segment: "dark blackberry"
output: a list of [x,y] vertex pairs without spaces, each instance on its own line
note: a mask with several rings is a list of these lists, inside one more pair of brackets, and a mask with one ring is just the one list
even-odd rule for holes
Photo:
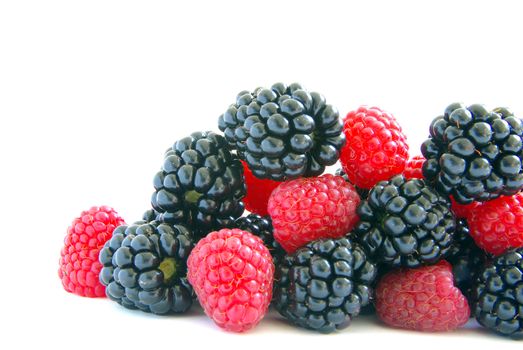
[[357,186],[356,186],[350,182],[350,181],[347,174],[344,172],[342,168],[338,168],[335,172],[336,177],[337,176],[340,176],[347,182],[352,184],[354,188],[355,188],[357,192],[361,199],[366,199],[370,190],[368,189],[361,188]]
[[275,266],[279,266],[279,262],[286,253],[276,240],[274,238],[271,218],[268,216],[263,217],[257,214],[250,214],[246,216],[238,218],[235,222],[235,227],[249,232],[261,238],[266,246],[269,250],[273,258]]
[[444,115],[438,117],[433,120],[430,127],[430,137],[423,143],[421,150],[426,159],[423,168],[423,173],[428,182],[434,185],[438,191],[452,196],[458,203],[467,204],[473,201],[487,201],[503,195],[512,195],[520,191],[523,187],[523,171],[521,160],[523,153],[523,121],[504,108],[497,108],[490,112],[481,105],[472,105],[468,107],[459,103],[453,103],[446,108]]
[[158,211],[157,213],[154,209],[149,209],[142,215],[142,219],[140,222],[146,223],[148,222],[155,221],[158,215]]
[[243,175],[243,168],[238,158],[228,150],[226,140],[221,136],[213,132],[197,132],[176,142],[166,153],[162,170],[157,173],[154,179],[155,191],[151,200],[153,208],[159,213],[158,220],[169,223],[182,223],[188,225],[197,236],[202,236],[213,230],[232,226],[236,218],[240,217],[245,207],[241,201],[246,191]]
[[194,293],[186,278],[187,267],[186,261],[193,246],[191,233],[187,228],[181,225],[172,225],[154,222],[119,226],[114,230],[112,238],[108,241],[100,252],[99,259],[103,267],[100,273],[100,282],[106,286],[106,293],[107,297],[130,309],[139,309],[157,314],[182,313],[188,310],[192,304]]
[[368,259],[364,250],[358,245],[353,243],[347,238],[327,239],[314,241],[299,249],[293,254],[285,257],[276,271],[273,301],[279,313],[298,326],[327,333],[343,328],[349,325],[353,317],[358,315],[361,308],[369,304],[373,297],[372,285],[377,273],[376,265]]
[[523,339],[523,248],[510,251],[496,258],[486,265],[479,275],[474,290],[474,296],[476,301],[473,308],[475,317],[480,324],[500,334],[518,339]]
[[473,284],[477,276],[478,271],[482,269],[488,258],[486,253],[476,245],[469,233],[468,225],[466,219],[460,219],[456,221],[456,230],[454,234],[454,242],[450,250],[446,259],[452,266],[455,284],[470,302],[472,301],[472,294]]
[[337,109],[331,105],[327,104],[324,97],[318,93],[305,90],[300,84],[295,83],[288,86],[277,82],[270,88],[258,88],[253,92],[243,91],[239,93],[236,100],[219,119],[219,125],[231,147],[237,149],[240,158],[246,161],[254,176],[280,181],[306,176],[316,176],[322,174],[326,165],[332,165],[338,160],[345,138]]
[[361,201],[357,211],[361,221],[355,227],[354,234],[357,241],[381,262],[394,266],[416,267],[425,264],[433,264],[446,255],[451,248],[456,224],[454,217],[450,210],[450,201],[428,186],[420,179],[413,179],[407,180],[401,175],[396,175],[388,181],[381,181],[371,189],[367,199]]

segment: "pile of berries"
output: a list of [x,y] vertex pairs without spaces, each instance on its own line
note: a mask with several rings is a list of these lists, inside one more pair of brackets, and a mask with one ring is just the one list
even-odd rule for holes
[[[372,306],[380,320],[388,326],[421,331],[449,331],[462,327],[472,315],[482,327],[515,339],[523,337],[523,121],[503,107],[489,111],[483,106],[454,103],[432,121],[420,154],[410,158],[406,137],[393,115],[375,107],[361,107],[342,118],[320,93],[308,91],[299,84],[278,84],[241,93],[219,118],[218,127],[223,134],[210,131],[194,133],[179,140],[167,150],[161,169],[154,177],[151,206],[140,221],[127,225],[111,207],[94,207],[82,213],[69,228],[61,254],[59,276],[66,291],[89,297],[106,296],[125,307],[157,314],[184,313],[197,301],[219,327],[237,333],[256,327],[271,306],[293,325],[325,333],[341,330],[350,324],[366,306]],[[341,166],[334,175],[324,171],[339,161]]]

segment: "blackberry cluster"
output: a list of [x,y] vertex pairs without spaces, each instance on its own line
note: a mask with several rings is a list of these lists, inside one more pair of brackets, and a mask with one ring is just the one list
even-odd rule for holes
[[106,293],[107,297],[130,309],[138,309],[156,314],[183,313],[191,307],[194,295],[193,290],[186,278],[187,267],[186,262],[193,245],[192,233],[184,226],[154,222],[146,223],[141,221],[131,225],[123,225],[116,228],[111,238],[100,252],[99,259],[103,267],[100,274],[100,282],[106,286]]
[[238,158],[228,150],[226,140],[221,136],[212,132],[197,132],[178,141],[166,152],[163,167],[156,175],[154,179],[155,190],[151,202],[154,209],[159,213],[158,220],[164,222],[175,224],[182,223],[189,226],[196,235],[200,236],[214,229],[231,226],[236,218],[241,216],[244,210],[244,206],[241,200],[246,193],[246,189],[243,177],[243,168]]
[[275,277],[274,302],[277,309],[282,315],[298,326],[327,333],[343,328],[349,325],[352,318],[358,315],[362,307],[368,305],[372,297],[372,285],[377,273],[377,266],[369,260],[364,250],[358,245],[353,243],[347,238],[327,239],[314,241],[299,249],[292,255],[287,255],[277,269]]
[[480,274],[475,287],[475,296],[476,302],[474,306],[474,315],[480,324],[500,334],[523,340],[523,248],[510,251],[496,258],[491,262],[487,266]]
[[436,118],[432,121],[430,128],[430,137],[423,144],[421,150],[427,160],[423,166],[423,173],[428,182],[434,185],[438,191],[452,196],[458,203],[467,204],[473,201],[487,201],[503,195],[511,196],[523,189],[523,171],[521,160],[523,153],[523,121],[504,108],[497,108],[490,112],[481,105],[472,105],[468,107],[459,103],[455,103],[448,106],[443,115]]
[[381,262],[394,266],[416,267],[425,264],[435,263],[447,254],[451,248],[456,225],[454,217],[450,210],[450,202],[419,179],[406,180],[402,175],[397,175],[390,180],[380,182],[371,189],[367,199],[363,200],[357,210],[361,220],[356,226],[354,232],[357,241]]
[[460,219],[456,221],[456,230],[454,234],[454,243],[451,248],[446,259],[452,266],[455,283],[468,300],[472,302],[473,285],[478,273],[487,261],[488,257],[486,253],[476,245],[469,233],[469,228],[466,219]]
[[261,238],[265,245],[269,250],[276,266],[286,253],[280,245],[274,238],[271,218],[268,216],[261,216],[257,214],[250,214],[246,216],[238,218],[235,222],[235,227],[245,231],[247,231]]
[[288,86],[277,82],[270,88],[258,88],[253,92],[243,91],[238,94],[235,104],[231,105],[224,114],[219,117],[219,127],[232,148],[237,149],[239,157],[246,162],[256,177],[281,181],[306,176],[318,176],[325,170],[325,166],[332,165],[338,160],[341,148],[345,143],[343,128],[337,109],[327,103],[324,97],[318,93],[305,90],[300,84],[295,83]]

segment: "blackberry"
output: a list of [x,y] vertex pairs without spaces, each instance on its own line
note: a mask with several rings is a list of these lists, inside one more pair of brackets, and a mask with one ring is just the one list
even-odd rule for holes
[[487,201],[503,195],[510,196],[520,191],[523,187],[523,171],[521,160],[523,153],[523,121],[504,108],[497,108],[490,112],[486,110],[484,106],[475,104],[467,107],[459,103],[455,103],[448,106],[443,115],[436,118],[432,121],[430,128],[430,137],[422,144],[421,151],[427,160],[423,165],[423,173],[428,182],[434,185],[438,191],[452,196],[458,203],[467,204],[473,201]]
[[306,176],[316,176],[322,174],[326,165],[333,165],[339,158],[340,150],[345,143],[345,138],[337,109],[327,103],[324,97],[318,93],[305,90],[300,84],[295,83],[287,86],[282,83],[276,83],[270,88],[257,88],[254,92],[242,91],[237,96],[236,103],[231,105],[219,118],[219,129],[223,131],[230,146],[238,151],[240,158],[246,162],[255,176],[280,181]]
[[286,256],[276,271],[273,302],[280,314],[298,326],[326,333],[341,329],[349,325],[353,317],[357,316],[362,308],[370,303],[373,294],[372,285],[377,273],[377,266],[367,258],[365,251],[358,245],[351,242],[348,237],[339,239],[325,239],[312,242],[298,249],[294,254]]
[[423,264],[433,264],[446,255],[451,248],[456,224],[454,217],[450,210],[450,201],[427,185],[420,179],[413,179],[407,180],[401,175],[396,175],[388,181],[381,181],[371,189],[367,198],[361,202],[357,212],[361,220],[355,227],[354,234],[358,242],[381,262],[393,266],[417,267]]
[[366,199],[370,190],[368,189],[361,188],[353,184],[350,181],[347,174],[344,172],[342,168],[338,168],[335,172],[336,177],[337,176],[341,176],[346,182],[351,183],[351,185],[353,185],[361,199]]
[[152,222],[150,221],[155,221],[158,215],[158,214],[154,209],[150,209],[146,211],[145,211],[140,222],[143,223]]
[[454,234],[454,243],[451,248],[446,259],[452,265],[455,284],[470,302],[472,301],[473,284],[478,272],[484,265],[487,261],[488,257],[486,253],[476,245],[469,233],[469,228],[466,219],[461,219],[456,221],[456,230]]
[[275,265],[277,266],[279,262],[286,253],[280,245],[274,238],[271,218],[268,216],[263,217],[257,214],[250,214],[246,216],[238,218],[235,222],[235,227],[245,231],[247,231],[261,238],[265,245],[269,249]]
[[476,282],[474,291],[476,301],[473,308],[475,317],[480,324],[500,334],[518,339],[523,339],[523,248],[507,252],[503,255],[497,257],[488,264],[481,272]]
[[243,175],[243,168],[238,158],[228,150],[226,140],[221,136],[212,132],[196,132],[187,137],[179,140],[166,152],[163,167],[156,175],[154,179],[155,190],[151,202],[154,209],[159,213],[158,220],[173,224],[182,223],[188,225],[197,236],[202,236],[212,230],[231,226],[236,218],[241,216],[245,207],[241,200],[246,191]]
[[182,313],[188,310],[192,304],[194,293],[186,278],[187,267],[186,262],[193,245],[191,234],[187,228],[181,225],[171,225],[154,221],[146,224],[142,221],[136,224],[119,226],[115,230],[112,237],[100,252],[99,260],[103,267],[100,274],[100,282],[107,287],[106,292],[107,297],[130,309],[137,309],[157,314]]

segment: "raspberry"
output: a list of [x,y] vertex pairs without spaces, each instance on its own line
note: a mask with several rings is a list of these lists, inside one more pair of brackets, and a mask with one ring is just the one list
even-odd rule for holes
[[370,303],[373,293],[372,286],[377,273],[377,267],[367,256],[364,250],[358,245],[351,242],[349,238],[345,237],[340,239],[324,239],[312,242],[300,248],[292,255],[286,256],[277,270],[275,280],[275,288],[274,303],[280,314],[298,326],[326,333],[347,327],[353,318],[359,314],[361,309]]
[[344,133],[347,141],[341,152],[340,161],[351,183],[359,187],[369,189],[379,181],[386,180],[395,175],[402,173],[408,158],[408,147],[405,136],[395,118],[390,114],[376,107],[362,106],[356,110],[349,112],[344,120]]
[[376,311],[381,320],[389,326],[426,332],[449,331],[464,325],[469,320],[470,310],[467,300],[458,288],[454,286],[451,265],[445,261],[440,261],[439,264],[411,269],[403,268],[389,272],[379,281],[376,290]]
[[244,171],[245,183],[247,188],[247,192],[243,200],[246,210],[261,216],[268,216],[267,206],[270,195],[275,188],[281,183],[279,182],[267,179],[260,179],[255,176],[244,161],[242,161]]
[[361,220],[356,226],[354,232],[355,239],[380,262],[393,266],[417,267],[423,264],[434,264],[448,253],[452,245],[455,228],[455,219],[450,210],[450,204],[448,200],[429,186],[421,179],[406,180],[402,175],[396,175],[388,181],[381,181],[372,188],[367,199],[363,200],[358,208],[358,214]]
[[497,199],[483,203],[475,208],[468,219],[470,233],[478,246],[488,252],[495,255],[499,255],[511,248],[516,248],[523,247],[523,193],[519,193],[509,197],[503,196]]
[[274,268],[269,250],[265,247],[261,239],[248,232],[237,229],[224,229],[212,232],[199,241],[191,253],[188,260],[188,280],[194,288],[199,301],[208,316],[219,326],[229,331],[240,332],[250,329],[257,325],[266,313],[271,300]]
[[482,203],[474,201],[468,204],[461,204],[455,201],[453,197],[451,196],[450,195],[451,206],[451,210],[458,219],[467,219],[471,213]]
[[523,168],[521,162],[523,154],[523,121],[504,108],[497,108],[489,112],[484,106],[476,104],[468,107],[460,103],[455,103],[448,106],[443,114],[432,121],[430,128],[430,137],[422,144],[421,151],[427,159],[423,166],[423,173],[428,182],[442,193],[453,196],[456,201],[462,204],[467,204],[473,201],[486,201],[494,199],[502,195],[512,195],[520,191],[523,187]]
[[64,240],[64,246],[61,251],[58,274],[66,291],[82,296],[91,297],[105,297],[105,287],[99,281],[99,274],[102,267],[98,260],[99,251],[111,237],[114,229],[118,226],[124,224],[123,219],[119,216],[115,210],[107,206],[93,207],[88,210],[81,213],[80,217],[76,218],[68,229],[67,234]]
[[358,221],[356,210],[360,199],[354,187],[345,181],[342,177],[326,174],[320,177],[297,179],[283,183],[274,190],[269,200],[268,210],[272,220],[274,231],[274,237],[288,253],[292,253],[298,248],[312,241],[323,238],[338,238],[348,233]]
[[412,179],[416,178],[419,179],[423,179],[422,167],[425,160],[425,158],[421,155],[416,155],[408,160],[406,164],[404,169],[403,174],[406,179]]
[[523,339],[523,248],[512,250],[496,258],[488,264],[484,268],[479,275],[475,288],[475,296],[476,302],[474,306],[474,315],[480,324],[502,335],[509,336],[515,339]]
[[223,132],[231,148],[236,149],[240,158],[246,162],[256,177],[281,181],[306,176],[316,176],[323,173],[326,166],[335,164],[339,157],[339,152],[345,141],[340,118],[336,108],[326,103],[325,98],[318,93],[305,90],[300,84],[295,83],[288,86],[277,82],[270,88],[258,88],[253,92],[243,91],[239,93],[236,100],[219,119],[219,128]]
[[103,267],[100,274],[100,282],[107,287],[106,293],[109,298],[127,308],[140,310],[157,314],[184,313],[191,307],[194,293],[186,278],[186,261],[193,246],[193,240],[192,233],[185,227],[181,225],[172,225],[165,223],[139,221],[131,225],[123,225],[116,228],[111,238],[100,251],[99,259]]

